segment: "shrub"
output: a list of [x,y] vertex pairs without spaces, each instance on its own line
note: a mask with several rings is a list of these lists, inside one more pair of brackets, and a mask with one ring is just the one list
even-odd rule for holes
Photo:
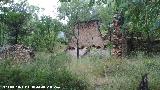
[[88,85],[84,80],[80,80],[76,75],[72,74],[67,70],[65,68],[64,62],[65,63],[68,57],[63,54],[59,55],[50,57],[49,59],[43,60],[43,58],[38,58],[34,61],[30,63],[16,64],[17,65],[10,63],[12,61],[7,60],[1,61],[0,64],[0,86],[12,85],[17,86],[15,85],[26,86],[26,85],[33,86],[53,86],[53,87],[56,86],[61,87],[61,89],[70,90],[86,90]]

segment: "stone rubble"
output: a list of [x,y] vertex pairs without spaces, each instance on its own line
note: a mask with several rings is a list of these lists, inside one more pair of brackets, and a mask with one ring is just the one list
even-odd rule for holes
[[21,44],[22,45],[16,44],[15,45],[11,45],[5,46],[0,48],[0,60],[9,58],[14,60],[23,62],[27,62],[32,59],[34,58],[35,54],[33,50],[31,48],[27,47],[26,46]]

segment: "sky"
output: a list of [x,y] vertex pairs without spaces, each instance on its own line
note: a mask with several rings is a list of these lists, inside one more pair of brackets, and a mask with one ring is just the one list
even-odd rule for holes
[[40,7],[40,8],[44,8],[45,10],[40,12],[40,15],[48,15],[54,18],[56,18],[58,14],[57,10],[58,6],[60,6],[59,0],[28,0],[28,1],[30,5],[34,5]]
[[[44,11],[41,11],[39,14],[39,16],[45,15],[50,16],[55,19],[57,19],[58,13],[57,9],[60,5],[60,4],[59,0],[28,0],[28,1],[30,5],[34,5],[40,7],[40,8],[44,8]],[[66,20],[61,20],[60,22],[64,23],[62,24],[67,24],[67,20],[68,22],[67,18]]]
[[[27,0],[30,5],[39,6],[37,7],[44,8],[44,10],[41,10],[39,14],[39,16],[46,15],[51,16],[53,18],[57,18],[58,13],[57,10],[58,6],[60,6],[60,4],[59,0]],[[22,1],[20,0],[13,0],[16,2]]]

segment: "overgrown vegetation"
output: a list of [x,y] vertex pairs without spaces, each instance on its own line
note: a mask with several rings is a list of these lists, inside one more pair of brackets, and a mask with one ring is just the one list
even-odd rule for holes
[[88,81],[90,84],[92,89],[91,90],[97,89],[104,90],[137,90],[139,86],[142,76],[143,75],[147,73],[148,75],[149,89],[152,90],[159,90],[160,87],[159,86],[160,83],[159,76],[160,78],[159,73],[160,68],[158,67],[160,64],[159,57],[150,58],[145,56],[146,55],[138,54],[136,57],[128,59],[127,58],[122,60],[120,59],[111,58],[105,59],[99,59],[95,57],[88,57],[81,59],[77,61],[73,60],[68,66],[68,70],[69,70],[73,73],[75,73],[83,79]]
[[[128,59],[123,59],[123,60],[111,58],[105,59],[106,58],[101,59],[96,57],[86,57],[78,60],[78,61],[70,59],[68,55],[64,54],[60,54],[56,56],[51,55],[42,53],[39,53],[34,61],[22,64],[15,64],[10,60],[5,60],[0,62],[0,85],[27,85],[32,86],[34,85],[39,86],[37,85],[43,86],[41,85],[50,86],[57,86],[62,87],[59,89],[69,90],[73,89],[80,90],[93,90],[97,88],[97,89],[106,90],[137,90],[138,87],[141,80],[141,76],[147,73],[148,74],[148,78],[149,86],[150,90],[159,90],[160,78],[160,70],[159,66],[160,64],[159,57],[157,57],[151,58],[139,55],[136,57]],[[43,56],[41,55],[45,55],[45,57]]]
[[8,60],[0,61],[0,86],[12,86],[10,85],[16,86],[20,85],[21,86],[29,85],[30,86],[53,86],[53,90],[55,86],[60,87],[61,90],[72,90],[70,89],[77,90],[85,90],[87,89],[89,84],[84,80],[80,80],[75,74],[71,74],[69,70],[65,69],[67,61],[68,63],[70,59],[64,54],[59,55],[55,56],[51,55],[52,56],[47,56],[47,53],[46,56],[48,57],[43,57],[44,53],[39,56],[32,62],[30,62],[22,64],[14,64],[13,65],[12,60]]
[[[30,86],[37,85],[44,86],[42,85],[51,86],[56,86],[60,87],[60,90],[92,90],[96,89],[105,90],[137,90],[138,87],[141,80],[141,75],[148,74],[149,90],[160,90],[160,61],[159,57],[160,47],[160,0],[66,0],[69,2],[58,2],[61,4],[58,8],[58,16],[56,19],[49,16],[39,16],[39,13],[42,9],[38,7],[31,5],[25,0],[21,0],[17,3],[13,0],[0,0],[0,47],[16,44],[23,44],[30,47],[34,49],[36,56],[32,61],[25,63],[14,64],[12,59],[0,59],[0,87],[6,85],[11,86],[11,85],[15,86],[18,85],[22,86],[25,85]],[[112,25],[113,14],[121,12],[125,19],[122,27],[121,28],[122,33],[126,35],[129,40],[130,45],[128,51],[132,53],[126,58],[119,59],[111,57],[103,57],[103,58],[98,55],[94,56],[89,56],[78,59],[78,60],[71,57],[64,53],[68,42],[70,40],[74,33],[72,30],[74,29],[74,25],[78,22],[94,20],[99,20],[101,23],[100,30],[103,35],[104,36],[108,35],[113,30]],[[60,20],[66,20],[68,24],[63,24]],[[152,57],[147,56],[146,53],[151,52]],[[107,47],[113,48],[111,43]],[[0,49],[0,55],[2,50]]]

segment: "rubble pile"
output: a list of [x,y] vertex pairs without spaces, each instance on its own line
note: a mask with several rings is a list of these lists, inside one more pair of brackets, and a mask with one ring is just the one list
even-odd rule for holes
[[121,26],[123,25],[124,21],[124,17],[119,13],[120,14],[115,14],[114,16],[113,25],[114,29],[112,35],[112,40],[111,40],[113,44],[113,46],[112,55],[118,57],[125,57],[125,56],[127,52],[127,41],[124,34],[121,30]]
[[0,48],[0,60],[3,59],[10,58],[17,61],[28,62],[28,60],[32,59],[32,57],[33,59],[35,55],[33,50],[32,49],[21,44],[21,45],[16,44],[14,45],[10,45]]
[[126,46],[127,48],[126,44],[127,45],[125,37],[121,34],[123,33],[117,32],[114,31],[112,36],[114,37],[112,38],[113,46],[112,55],[119,57],[123,57],[125,55],[122,55],[126,53]]

